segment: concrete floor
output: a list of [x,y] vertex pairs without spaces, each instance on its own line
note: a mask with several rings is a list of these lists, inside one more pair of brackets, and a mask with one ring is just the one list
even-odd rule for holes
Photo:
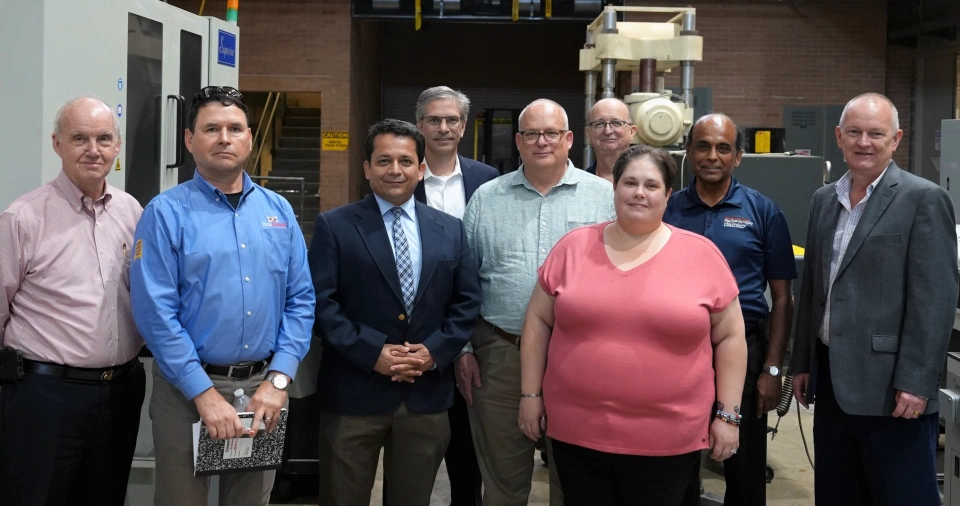
[[[778,433],[774,440],[768,443],[768,464],[774,469],[775,478],[767,487],[767,504],[773,506],[813,506],[813,472],[807,459],[799,428],[801,423],[813,458],[812,437],[813,412],[801,409],[799,419],[795,407],[793,412],[787,414],[781,421]],[[548,502],[548,472],[536,454],[532,490],[528,504],[532,506],[546,506]],[[702,473],[705,491],[721,499],[725,486],[722,475],[722,467],[716,462],[705,462]],[[450,498],[448,481],[445,466],[440,466],[430,506],[448,506]],[[381,506],[382,467],[380,467],[369,506]],[[302,497],[295,500],[292,504],[317,504],[316,498]],[[770,424],[776,424],[776,413],[770,416]]]

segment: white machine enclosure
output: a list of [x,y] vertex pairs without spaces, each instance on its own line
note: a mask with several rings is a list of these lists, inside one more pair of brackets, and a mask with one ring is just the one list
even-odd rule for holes
[[192,96],[200,88],[211,84],[238,87],[239,27],[218,19],[202,17],[156,0],[34,0],[23,2],[5,2],[0,17],[0,66],[3,76],[0,80],[3,120],[0,130],[0,147],[6,155],[4,184],[0,186],[0,211],[19,196],[58,176],[62,163],[52,148],[53,121],[58,108],[70,98],[93,94],[108,103],[118,117],[122,142],[121,151],[108,177],[109,184],[132,193],[143,205],[160,192],[193,175],[192,159],[183,148],[183,132]]

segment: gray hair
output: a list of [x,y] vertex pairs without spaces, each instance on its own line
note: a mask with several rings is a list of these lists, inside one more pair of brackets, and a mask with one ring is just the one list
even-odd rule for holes
[[891,100],[883,94],[875,93],[864,93],[853,98],[846,104],[842,112],[839,122],[839,126],[843,126],[849,109],[857,103],[862,101],[875,102],[879,101],[884,102],[890,107],[892,115],[892,133],[896,133],[900,128],[899,116],[897,109]]
[[518,123],[521,123],[528,110],[535,105],[542,104],[550,104],[560,109],[563,120],[563,127],[565,130],[569,130],[569,121],[568,116],[564,108],[558,103],[552,100],[544,98],[535,100],[526,106],[521,112],[518,118]]
[[416,104],[416,121],[419,122],[423,119],[426,113],[426,107],[434,101],[444,99],[450,99],[455,100],[460,110],[461,121],[467,122],[469,116],[470,102],[469,98],[463,93],[445,86],[436,86],[424,90],[420,95]]
[[65,111],[76,102],[87,99],[94,100],[100,102],[105,108],[109,110],[114,121],[114,129],[118,139],[121,137],[119,121],[118,117],[113,112],[113,108],[108,104],[97,96],[93,95],[85,95],[81,96],[75,97],[65,102],[58,110],[55,117],[53,128],[53,134],[57,137],[58,141],[61,137],[62,129],[62,121]]

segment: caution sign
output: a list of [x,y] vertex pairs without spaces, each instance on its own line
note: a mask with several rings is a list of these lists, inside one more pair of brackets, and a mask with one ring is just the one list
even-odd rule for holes
[[322,132],[322,150],[335,151],[343,151],[347,150],[349,137],[348,132],[340,132],[330,131],[328,132]]

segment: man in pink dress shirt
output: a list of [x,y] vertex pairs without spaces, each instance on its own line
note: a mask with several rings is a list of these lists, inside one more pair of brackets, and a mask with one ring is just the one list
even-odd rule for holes
[[62,170],[56,179],[18,198],[0,216],[0,347],[22,352],[24,376],[5,381],[0,389],[0,493],[3,503],[15,505],[55,505],[74,504],[123,505],[138,430],[145,385],[144,369],[136,357],[144,344],[131,317],[128,271],[133,236],[142,208],[134,198],[105,182],[121,147],[119,128],[111,108],[98,99],[86,97],[69,101],[58,112],[52,139],[53,147],[62,160]]

